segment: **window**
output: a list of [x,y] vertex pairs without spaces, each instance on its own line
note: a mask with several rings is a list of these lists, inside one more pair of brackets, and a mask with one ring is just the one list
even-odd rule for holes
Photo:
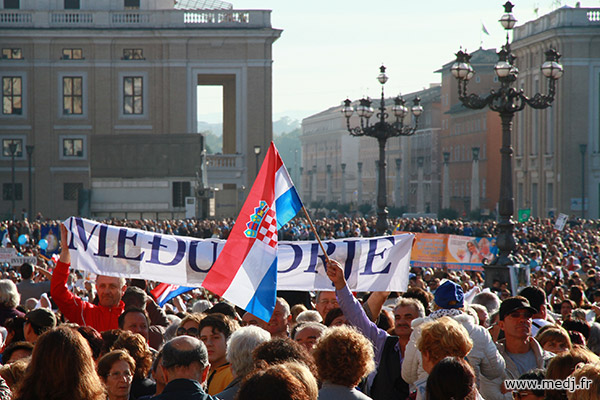
[[3,48],[2,51],[2,59],[23,59],[22,49],[20,48]]
[[78,194],[80,190],[83,190],[83,183],[64,183],[63,186],[63,199],[67,201],[70,200],[78,200]]
[[2,95],[3,105],[3,109],[2,113],[5,115],[22,115],[22,77],[2,77],[3,91]]
[[63,140],[63,157],[84,157],[83,144],[83,139],[79,138],[68,138]]
[[[3,183],[3,200],[13,200],[13,193],[12,182],[8,183]],[[22,184],[20,183],[16,183],[15,181],[15,195],[14,200],[21,200],[23,199],[22,192]]]
[[7,9],[20,9],[20,0],[4,0],[4,8]]
[[64,48],[62,52],[62,59],[65,60],[78,60],[83,59],[83,55],[82,50],[81,48]]
[[80,8],[80,0],[64,0],[64,8],[65,10],[70,9],[79,10]]
[[3,139],[2,142],[2,148],[3,154],[2,152],[3,157],[11,157],[10,144],[16,144],[15,157],[19,158],[23,156],[23,140],[19,139]]
[[124,77],[123,84],[123,114],[143,114],[143,77]]
[[190,182],[173,182],[173,207],[185,207],[185,197],[190,196],[191,192],[191,187]]
[[124,8],[127,10],[136,10],[140,8],[140,0],[124,0]]
[[143,60],[144,58],[143,53],[143,49],[123,49],[123,60]]
[[83,103],[83,90],[82,85],[83,77],[63,77],[63,115],[78,114],[83,114],[83,109],[82,105]]

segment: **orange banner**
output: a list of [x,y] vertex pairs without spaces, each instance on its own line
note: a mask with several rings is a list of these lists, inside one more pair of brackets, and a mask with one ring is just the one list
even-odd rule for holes
[[[483,271],[482,262],[483,259],[493,260],[498,251],[495,238],[477,238],[465,236],[441,234],[415,233],[416,237],[413,245],[410,263],[412,267],[425,267],[444,268]],[[409,233],[397,231],[393,233]]]

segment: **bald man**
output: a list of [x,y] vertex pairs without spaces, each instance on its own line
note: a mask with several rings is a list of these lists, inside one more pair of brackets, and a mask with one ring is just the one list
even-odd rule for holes
[[202,389],[202,385],[206,380],[210,366],[206,347],[199,339],[190,336],[184,335],[174,338],[165,344],[162,351],[163,356],[161,367],[167,384],[160,395],[153,397],[153,400],[215,400],[217,399],[209,395]]

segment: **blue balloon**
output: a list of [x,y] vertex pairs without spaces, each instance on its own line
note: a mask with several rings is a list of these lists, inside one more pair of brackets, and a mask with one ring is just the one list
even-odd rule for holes
[[48,246],[48,241],[45,239],[41,239],[38,244],[41,250],[46,250]]
[[28,241],[28,236],[24,234],[23,234],[18,237],[18,243],[21,245],[25,245]]

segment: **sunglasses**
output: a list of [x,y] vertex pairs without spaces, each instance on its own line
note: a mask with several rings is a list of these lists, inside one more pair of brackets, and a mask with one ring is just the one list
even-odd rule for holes
[[177,336],[188,335],[188,336],[197,337],[199,333],[199,330],[196,328],[191,327],[193,328],[186,329],[182,327],[179,327],[176,332]]

